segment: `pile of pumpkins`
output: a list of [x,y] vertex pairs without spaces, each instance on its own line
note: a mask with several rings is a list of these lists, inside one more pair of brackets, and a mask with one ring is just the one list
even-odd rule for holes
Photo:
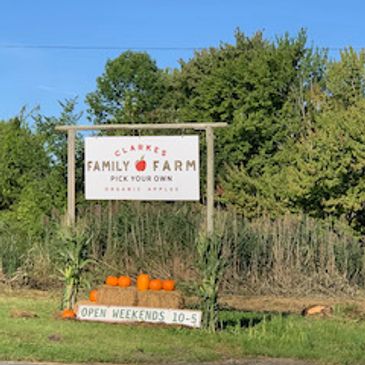
[[[148,274],[141,274],[137,276],[136,286],[139,291],[151,290],[156,291],[162,290],[167,291],[171,291],[175,290],[175,281],[171,279],[164,279],[166,280],[158,279],[151,279]],[[110,275],[106,277],[105,283],[106,285],[115,287],[118,286],[124,288],[130,287],[132,285],[132,281],[130,277],[126,276],[122,276],[118,277]],[[64,319],[73,319],[77,316],[73,309],[64,309],[60,316]],[[97,290],[95,289],[90,291],[89,296],[90,301],[96,302]]]
[[[163,290],[167,291],[171,291],[175,290],[175,281],[171,279],[151,279],[148,274],[141,274],[137,276],[136,286],[139,291],[151,290],[156,291]],[[132,281],[130,277],[126,276],[121,276],[119,277],[110,275],[106,277],[105,283],[106,285],[115,287],[118,286],[124,288],[130,287],[132,285]],[[90,301],[95,302],[96,298],[97,290],[95,289],[89,292],[89,297]]]

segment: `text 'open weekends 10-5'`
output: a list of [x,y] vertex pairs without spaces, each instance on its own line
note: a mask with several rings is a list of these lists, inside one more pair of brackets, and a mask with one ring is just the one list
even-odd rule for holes
[[199,176],[199,136],[194,135],[186,136],[158,136],[124,137],[85,137],[85,193],[86,199],[117,200],[199,200],[200,195]]
[[99,305],[86,305],[80,304],[77,309],[77,318],[81,320],[99,321],[106,322],[138,322],[159,323],[180,325],[198,328],[201,326],[201,318],[202,314],[201,311],[190,310],[170,309],[154,308],[132,307],[105,306]]

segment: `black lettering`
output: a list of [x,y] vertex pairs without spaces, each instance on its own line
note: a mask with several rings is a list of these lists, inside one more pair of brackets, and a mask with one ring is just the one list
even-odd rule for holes
[[110,161],[102,161],[102,169],[103,171],[108,170],[109,172],[111,167],[110,165]]
[[159,321],[164,321],[165,319],[165,312],[163,311],[162,310],[159,314]]
[[94,312],[94,318],[96,318],[100,317],[100,309],[98,308],[96,308]]
[[95,161],[93,171],[100,171],[100,166],[98,161]]
[[173,312],[173,322],[177,322],[177,313],[175,312]]
[[195,160],[187,160],[186,163],[186,171],[189,171],[190,169],[191,168],[194,172],[196,169],[196,164]]
[[119,314],[119,309],[113,309],[112,312],[112,317],[114,318],[118,318]]

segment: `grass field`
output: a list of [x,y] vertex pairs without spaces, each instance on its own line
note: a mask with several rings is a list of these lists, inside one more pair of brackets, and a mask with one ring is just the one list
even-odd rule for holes
[[[148,363],[184,362],[197,362],[253,356],[283,357],[316,360],[324,364],[365,364],[365,321],[355,316],[351,319],[342,309],[337,309],[333,317],[325,319],[306,318],[296,315],[285,316],[276,314],[266,314],[223,311],[220,315],[222,330],[215,334],[209,334],[203,331],[189,329],[91,323],[61,320],[57,318],[58,299],[46,294],[40,296],[28,295],[24,291],[21,295],[1,294],[0,299],[0,360],[11,360],[79,362]],[[35,314],[36,317],[24,318],[24,314]]]

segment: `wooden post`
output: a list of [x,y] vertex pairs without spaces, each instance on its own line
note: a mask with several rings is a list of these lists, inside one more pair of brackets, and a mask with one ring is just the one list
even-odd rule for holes
[[72,227],[75,223],[75,139],[76,131],[73,129],[67,129],[68,138],[68,142],[67,173],[67,184],[68,188],[67,199],[67,224]]
[[212,127],[207,127],[206,132],[207,156],[207,218],[206,216],[207,222],[207,237],[211,237],[214,232],[214,133]]

